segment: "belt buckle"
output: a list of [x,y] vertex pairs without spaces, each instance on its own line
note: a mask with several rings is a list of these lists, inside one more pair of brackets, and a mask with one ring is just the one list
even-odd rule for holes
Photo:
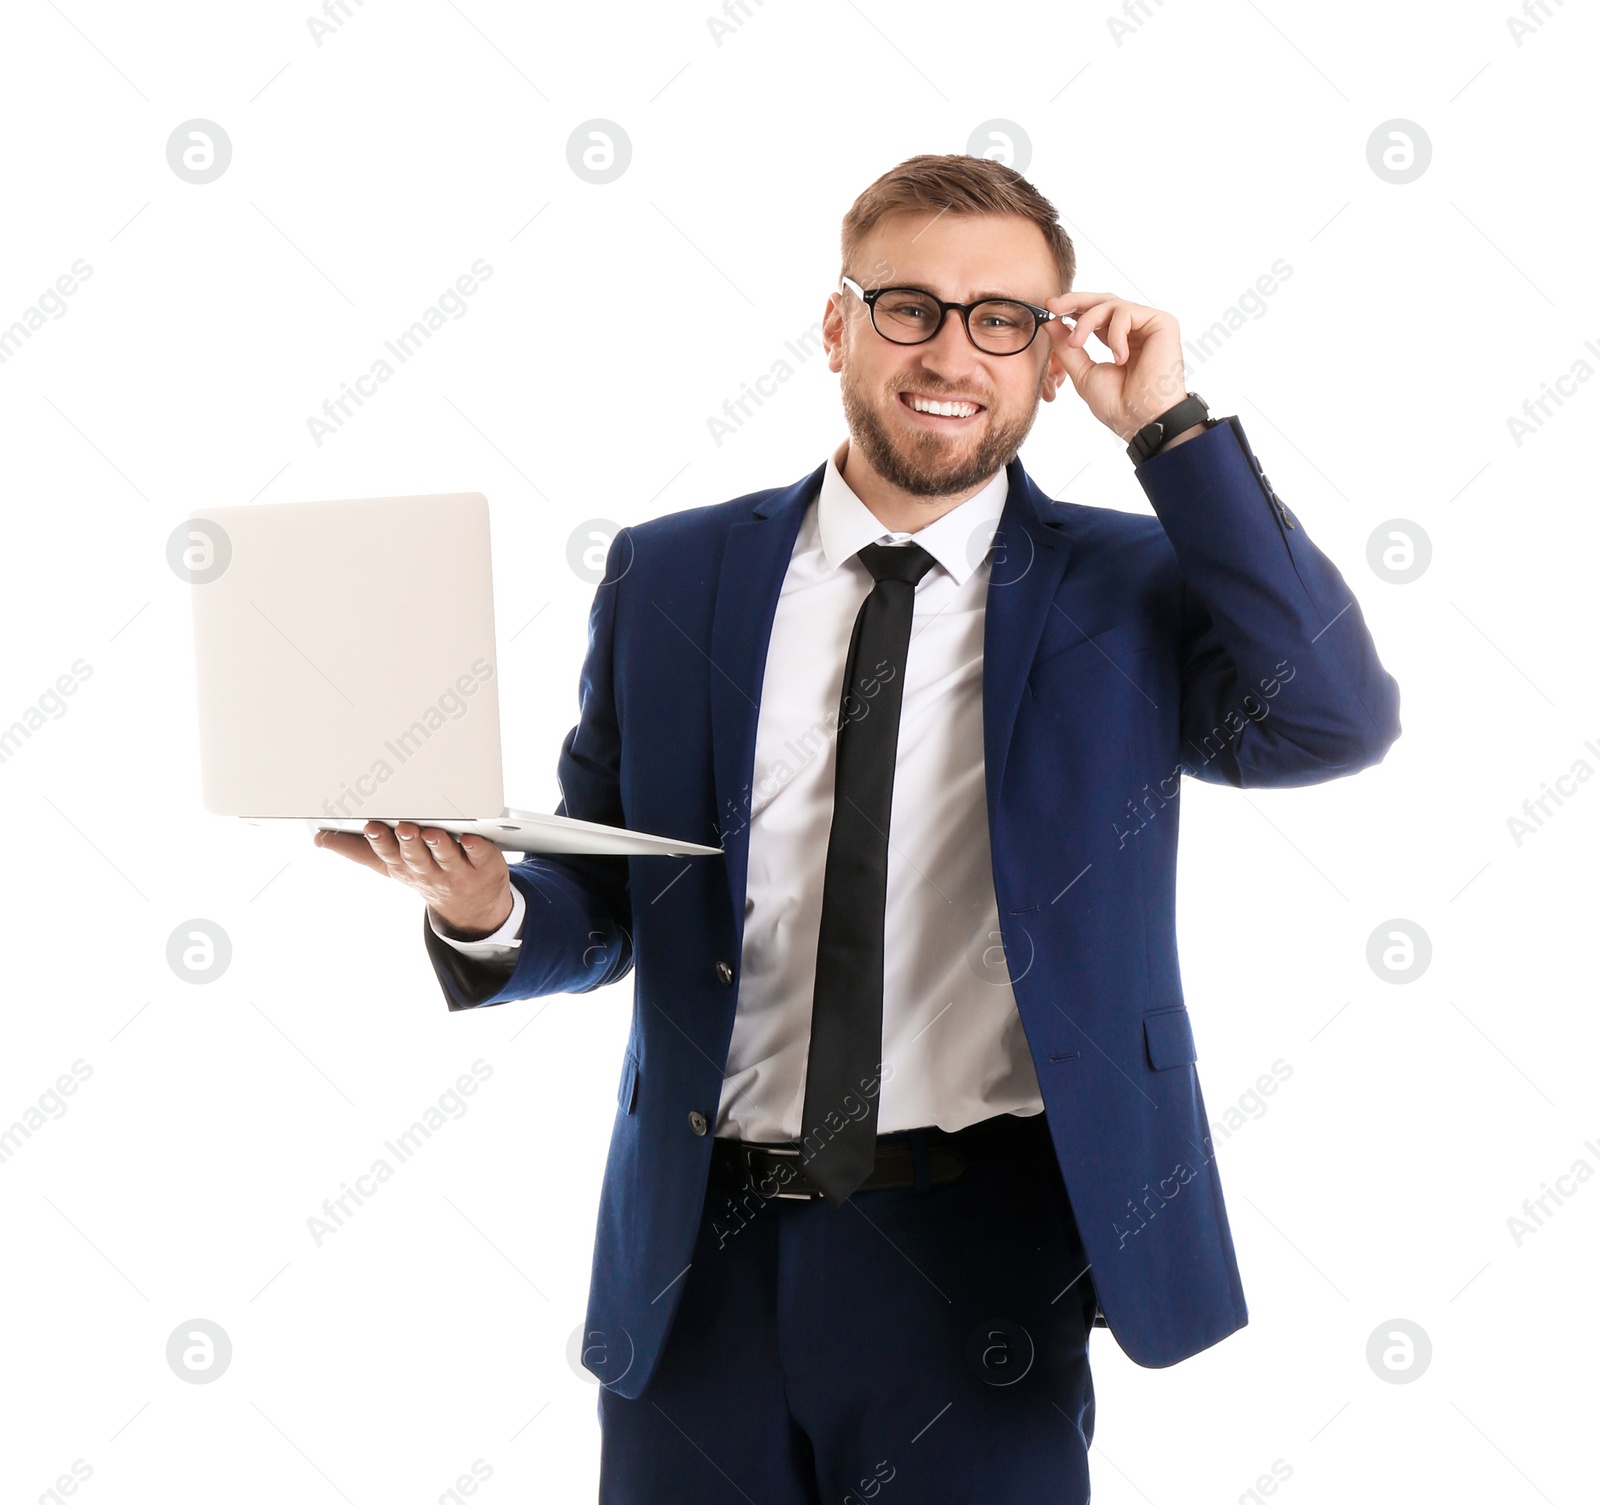
[[759,1153],[780,1158],[791,1157],[798,1159],[800,1152],[797,1147],[779,1146],[762,1146],[741,1144],[741,1153],[747,1179],[747,1186],[765,1197],[769,1195],[782,1199],[801,1200],[813,1200],[822,1193],[818,1190],[777,1190],[770,1194],[766,1193],[758,1183],[753,1157]]

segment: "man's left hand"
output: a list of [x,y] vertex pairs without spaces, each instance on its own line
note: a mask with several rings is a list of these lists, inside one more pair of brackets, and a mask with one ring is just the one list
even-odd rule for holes
[[[1075,291],[1045,300],[1046,308],[1075,320],[1071,327],[1058,318],[1045,326],[1057,354],[1076,390],[1096,417],[1125,440],[1184,398],[1186,388],[1179,328],[1174,315],[1101,292]],[[1112,352],[1112,361],[1096,361],[1084,347],[1092,333]],[[1204,430],[1199,425],[1167,440],[1167,447]]]

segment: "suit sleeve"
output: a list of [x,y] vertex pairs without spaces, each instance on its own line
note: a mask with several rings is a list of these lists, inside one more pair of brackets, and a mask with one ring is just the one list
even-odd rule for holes
[[1242,787],[1293,786],[1327,781],[1378,763],[1400,733],[1398,684],[1382,666],[1355,597],[1332,562],[1316,547],[1273,490],[1236,417],[1226,417],[1193,438],[1142,463],[1135,472],[1177,556],[1182,582],[1182,706],[1183,770],[1206,781]]
[[[521,942],[514,958],[482,960],[468,956],[435,933],[424,912],[424,942],[450,1010],[454,1011],[550,994],[587,992],[621,979],[633,966],[631,902],[628,860],[624,857],[540,854],[510,865],[510,879],[526,903]],[[589,614],[587,647],[579,684],[579,720],[564,739],[558,760],[558,781],[563,794],[555,814],[619,827],[626,825],[620,787],[621,741],[614,686],[613,648],[618,595],[633,543],[624,528],[613,541]]]

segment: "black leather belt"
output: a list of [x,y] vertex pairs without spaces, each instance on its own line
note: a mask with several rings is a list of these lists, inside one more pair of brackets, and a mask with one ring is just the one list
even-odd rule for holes
[[[1028,1147],[1049,1143],[1044,1114],[1027,1115],[1001,1114],[952,1133],[930,1127],[878,1136],[874,1167],[859,1190],[903,1189],[922,1184],[943,1184],[954,1180],[975,1164],[1025,1153]],[[710,1176],[713,1183],[732,1191],[752,1190],[765,1197],[802,1200],[819,1199],[824,1193],[805,1173],[806,1156],[798,1143],[762,1143],[717,1136],[713,1141]],[[919,1180],[919,1161],[925,1176]]]

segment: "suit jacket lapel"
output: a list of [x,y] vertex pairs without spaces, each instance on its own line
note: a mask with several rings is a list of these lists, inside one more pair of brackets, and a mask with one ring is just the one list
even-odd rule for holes
[[717,833],[724,850],[736,938],[742,945],[752,778],[759,707],[767,652],[778,600],[803,515],[820,491],[827,460],[805,479],[757,504],[748,520],[732,524],[725,544],[718,581],[710,648],[710,702]]
[[1052,514],[1050,502],[1025,473],[1019,459],[1008,465],[1008,492],[991,552],[991,575],[986,597],[982,697],[987,811],[991,833],[996,827],[997,801],[1020,700],[1050,608],[1070,556],[1070,542],[1062,522]]
[[[778,600],[802,517],[819,493],[827,461],[801,481],[756,505],[748,519],[730,526],[719,574],[710,648],[710,702],[718,838],[724,850],[736,938],[742,943],[751,793],[758,714],[767,652]],[[982,692],[988,818],[993,831],[1008,748],[1026,678],[1070,552],[1069,540],[1049,504],[1015,458],[1008,467],[1008,495],[996,533],[986,603]]]

